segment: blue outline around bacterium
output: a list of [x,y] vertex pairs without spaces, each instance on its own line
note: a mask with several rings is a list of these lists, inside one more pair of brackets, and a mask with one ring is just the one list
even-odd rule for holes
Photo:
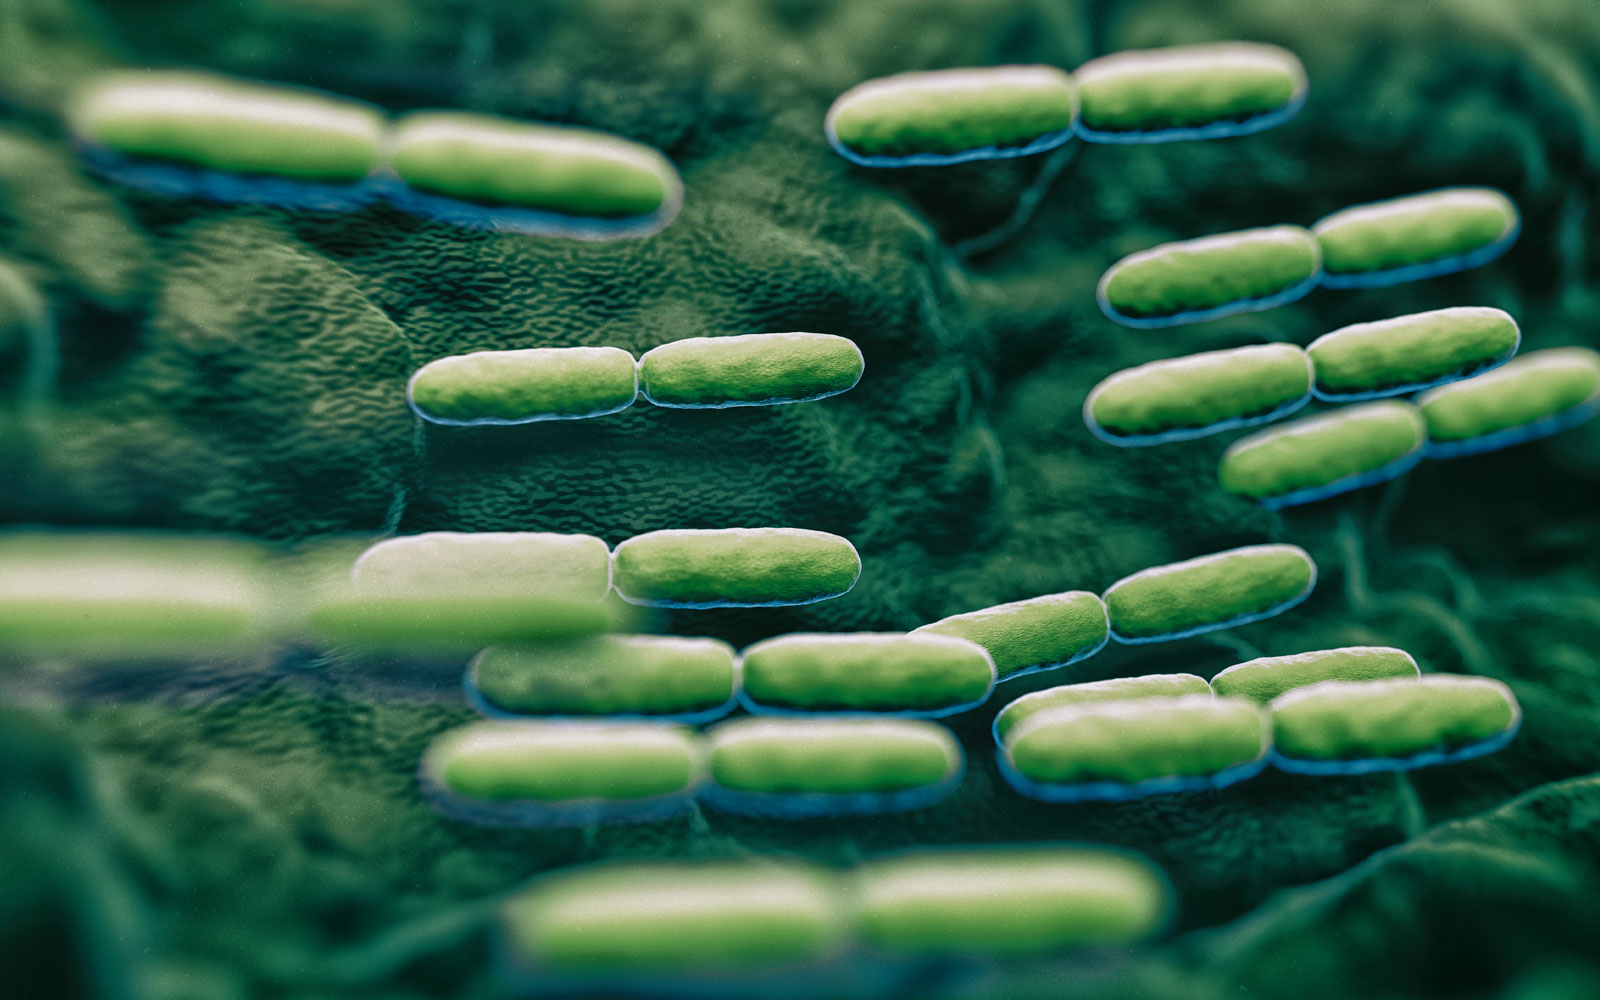
[[1428,453],[1428,444],[1425,438],[1421,443],[1404,454],[1375,469],[1340,477],[1327,483],[1257,500],[1258,504],[1265,509],[1274,511],[1318,501],[1391,480],[1410,471],[1417,466]]
[[769,792],[728,789],[710,779],[697,792],[696,799],[714,810],[757,818],[806,819],[840,816],[858,816],[902,812],[928,807],[945,799],[958,788],[964,778],[965,764],[963,760],[951,774],[931,784],[914,788],[885,791],[832,793],[826,792]]
[[1582,425],[1600,414],[1600,392],[1563,411],[1522,425],[1468,438],[1444,442],[1430,441],[1426,447],[1426,458],[1431,459],[1447,459],[1487,453],[1520,444],[1542,439]]
[[788,398],[776,398],[761,400],[744,400],[713,403],[668,403],[659,401],[650,396],[646,389],[640,388],[639,396],[651,404],[662,408],[695,410],[782,405],[815,401],[838,395],[855,387],[860,381],[860,375],[848,386],[800,397]]
[[618,595],[624,602],[637,606],[667,609],[690,610],[707,610],[729,608],[755,608],[803,606],[839,597],[849,592],[854,586],[856,581],[852,581],[850,586],[840,591],[826,593],[802,600],[783,600],[763,602],[712,601],[706,602],[684,602],[665,599],[647,599],[630,597],[619,588],[612,586]]
[[657,723],[679,725],[698,725],[718,720],[731,713],[740,701],[737,666],[734,679],[735,693],[723,702],[709,708],[673,714],[650,714],[634,712],[612,712],[589,714],[552,714],[516,712],[498,707],[489,701],[477,683],[477,670],[480,657],[475,656],[463,673],[462,686],[467,704],[482,717],[493,720],[526,721],[534,720],[559,724],[583,725],[592,723],[617,721]]
[[1175,632],[1148,637],[1126,637],[1111,629],[1109,637],[1124,645],[1139,645],[1183,639],[1215,631],[1223,630],[1275,617],[1303,603],[1315,589],[1320,573],[1313,562],[1310,581],[1301,593],[1271,608],[1262,611],[1243,614],[1220,622],[1204,624]]
[[1281,291],[1265,297],[1239,299],[1214,307],[1155,317],[1132,317],[1121,313],[1110,303],[1105,290],[1112,272],[1116,268],[1115,263],[1101,278],[1096,291],[1096,301],[1104,316],[1123,326],[1139,329],[1154,329],[1207,321],[1248,312],[1264,311],[1299,300],[1307,295],[1321,283],[1322,275],[1320,264],[1311,276]]
[[233,172],[122,153],[80,140],[76,145],[79,154],[92,170],[117,184],[172,198],[193,198],[221,203],[263,205],[295,210],[345,212],[360,209],[377,201],[378,193],[368,177],[342,184],[298,179],[267,174]]
[[996,752],[996,760],[1003,777],[1018,794],[1039,801],[1062,804],[1101,801],[1127,801],[1156,795],[1218,790],[1251,778],[1261,773],[1268,765],[1270,751],[1264,746],[1260,755],[1248,761],[1226,767],[1214,774],[1201,776],[1165,776],[1133,782],[1102,781],[1071,783],[1058,783],[1037,781],[1022,774],[1010,760],[1010,754],[1003,749]]
[[1514,342],[1507,350],[1472,369],[1464,372],[1460,371],[1443,376],[1427,382],[1413,383],[1387,388],[1350,393],[1332,393],[1320,391],[1313,385],[1312,393],[1321,401],[1336,403],[1356,402],[1410,394],[1475,377],[1500,367],[1515,356],[1521,345],[1521,332],[1519,328]]
[[428,773],[426,757],[417,772],[422,796],[441,814],[464,821],[486,826],[537,828],[578,828],[617,823],[636,823],[666,820],[688,812],[698,790],[699,780],[680,791],[644,798],[612,800],[589,798],[548,802],[530,799],[521,799],[499,802],[472,799],[452,791]]
[[1100,144],[1127,145],[1215,139],[1255,134],[1291,121],[1304,108],[1308,95],[1308,88],[1302,87],[1299,92],[1281,107],[1241,120],[1222,120],[1199,126],[1185,126],[1151,130],[1101,131],[1084,125],[1081,113],[1076,126],[1077,135],[1085,142]]
[[471,230],[587,240],[604,240],[647,237],[660,232],[673,222],[680,211],[683,195],[681,182],[668,192],[668,197],[658,209],[643,215],[616,217],[589,217],[509,205],[485,205],[446,196],[430,194],[414,189],[396,175],[379,171],[372,174],[371,185],[386,203],[409,215]]
[[840,156],[856,165],[873,168],[895,168],[925,166],[945,166],[981,160],[1007,159],[1033,155],[1060,147],[1076,137],[1076,116],[1072,126],[1044,134],[1020,146],[991,146],[979,147],[952,154],[916,153],[898,157],[865,155],[852,151],[837,137],[834,124],[836,104],[825,117],[824,132],[828,143]]
[[[637,363],[634,370],[634,397],[621,405],[579,414],[542,414],[521,418],[486,417],[467,420],[458,420],[432,416],[425,412],[413,399],[413,385],[427,365],[420,366],[407,381],[405,395],[408,408],[423,421],[439,426],[462,427],[485,426],[517,426],[548,421],[585,419],[617,413],[632,407],[639,398]],[[468,355],[451,355],[455,357]]]
[[1174,442],[1193,440],[1228,431],[1258,426],[1275,421],[1298,411],[1308,404],[1314,396],[1311,390],[1262,414],[1231,418],[1198,428],[1184,428],[1153,434],[1123,436],[1108,432],[1091,416],[1089,408],[1093,393],[1086,399],[1083,409],[1083,418],[1088,431],[1101,441],[1120,447],[1143,447]]
[[1494,753],[1509,745],[1521,728],[1521,711],[1506,730],[1485,739],[1468,743],[1454,749],[1433,748],[1405,757],[1387,757],[1347,759],[1312,760],[1282,756],[1275,748],[1270,755],[1273,767],[1284,772],[1314,776],[1338,776],[1409,770],[1438,765],[1457,763]]
[[1494,241],[1468,253],[1440,258],[1430,261],[1376,271],[1351,272],[1340,274],[1322,272],[1322,286],[1333,289],[1350,289],[1384,287],[1474,269],[1489,263],[1501,256],[1515,243],[1520,233],[1521,225],[1520,213],[1506,233]]

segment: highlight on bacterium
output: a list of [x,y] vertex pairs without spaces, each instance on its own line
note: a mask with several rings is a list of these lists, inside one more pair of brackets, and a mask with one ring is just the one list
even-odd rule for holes
[[1059,706],[1111,701],[1131,701],[1145,698],[1211,694],[1214,688],[1203,678],[1186,672],[1125,677],[1064,685],[1040,690],[1021,696],[1003,707],[994,720],[991,730],[997,745],[1004,747],[1006,736],[1014,727],[1041,711]]
[[807,604],[848,593],[860,575],[861,561],[853,545],[843,537],[826,532],[787,527],[707,529],[666,529],[638,535],[617,544],[612,560],[614,586],[622,598],[629,603],[655,607],[684,608],[755,607]]
[[1047,802],[1117,801],[1159,794],[1217,789],[1250,778],[1265,768],[1273,737],[1270,718],[1264,708],[1246,699],[1218,698],[1208,693],[1062,705],[1043,709],[1010,729],[997,756],[1003,776],[1021,795]]
[[662,230],[677,216],[684,192],[677,170],[661,153],[647,146],[590,129],[533,123],[484,115],[447,112],[418,112],[399,119],[391,133],[387,164],[395,177],[382,185],[385,197],[402,210],[465,227],[498,231],[592,239],[647,236]]
[[118,183],[173,196],[329,210],[356,208],[372,199],[365,179],[378,163],[386,126],[381,113],[366,104],[297,88],[245,81],[208,73],[180,71],[128,71],[98,76],[78,95],[69,112],[69,124],[88,163]]
[[1304,67],[1294,54],[1278,46],[1245,42],[1227,42],[1113,53],[1084,63],[1073,74],[1081,105],[1077,133],[1087,141],[1109,143],[1145,143],[1214,138],[1252,134],[1292,120],[1304,105],[1308,88]]
[[715,408],[780,404],[816,400],[839,394],[857,385],[864,371],[864,361],[858,346],[847,338],[821,333],[789,332],[681,339],[655,348],[643,354],[638,364],[641,392],[650,403],[670,408]]
[[1256,432],[1229,445],[1219,464],[1219,481],[1226,491],[1255,500],[1270,510],[1317,501],[1389,480],[1410,470],[1421,461],[1428,449],[1428,428],[1418,407],[1401,400],[1381,400],[1343,407]]
[[1310,555],[1296,545],[1264,544],[1241,547],[1141,571],[1116,582],[1104,594],[1112,638],[1121,643],[1136,644],[1174,640],[1272,617],[1301,603],[1314,589],[1318,570]]
[[984,647],[968,639],[929,633],[794,633],[761,641],[743,650],[741,703],[753,713],[824,712],[856,712],[932,718],[965,712],[986,701],[995,684],[995,665]]
[[1130,255],[1112,265],[1102,276],[1096,298],[1105,316],[1128,327],[1152,328],[1204,321],[1248,311],[1269,309],[1302,298],[1316,286],[1321,274],[1321,253],[1312,232],[1300,226],[1278,225],[1164,244]]
[[1105,606],[1097,595],[1084,591],[1069,591],[1015,601],[975,611],[953,615],[915,629],[912,634],[929,633],[969,639],[984,647],[994,661],[999,681],[1073,664],[1095,654],[1104,647],[1109,637]]
[[1144,446],[1199,438],[1228,430],[1259,425],[1294,413],[1310,401],[1313,387],[1312,364],[1305,351],[1292,344],[1262,344],[1160,360],[1120,371],[1097,384],[1085,401],[1082,414],[1087,428],[1100,440],[1119,446]]
[[1508,313],[1492,307],[1451,307],[1374,322],[1354,324],[1323,334],[1306,348],[1315,369],[1315,393],[1318,398],[1338,403],[1411,393],[1479,375],[1508,361],[1517,351],[1521,337],[1517,323]]
[[1272,764],[1281,770],[1314,775],[1358,774],[1453,763],[1496,752],[1511,742],[1522,722],[1518,699],[1504,683],[1485,677],[1436,674],[1421,677],[1360,681],[1327,681],[1289,691],[1270,704],[1277,740]]
[[1425,392],[1416,401],[1427,426],[1429,458],[1446,458],[1482,453],[1549,436],[1580,425],[1600,414],[1600,353],[1587,348],[1569,347],[1528,352],[1486,375]]
[[1323,253],[1322,283],[1331,288],[1377,287],[1410,281],[1476,268],[1497,258],[1513,244],[1520,229],[1520,215],[1514,203],[1501,191],[1484,187],[1452,187],[1351,207],[1333,213],[1314,223],[1313,230]]
[[717,719],[735,708],[740,675],[733,646],[714,638],[644,635],[606,635],[569,641],[491,646],[477,655],[468,668],[465,684],[469,703],[486,717],[544,717],[633,719],[696,724]]
[[511,425],[550,420],[587,418],[618,412],[632,405],[637,397],[637,373],[633,355],[614,347],[566,347],[477,352],[438,359],[419,368],[409,380],[406,392],[408,404],[417,415],[431,423],[454,426]]
[[1046,151],[1068,142],[1073,135],[1079,107],[1072,79],[1066,72],[1051,66],[1030,65],[951,69],[906,73],[864,82],[843,93],[826,114],[824,129],[828,142],[841,156],[859,165],[875,167],[941,166],[975,160],[1022,156]]
[[872,718],[767,717],[738,719],[717,724],[709,730],[708,779],[699,800],[714,809],[746,815],[791,818],[884,813],[922,808],[945,798],[959,785],[965,766],[965,757],[951,732],[936,723],[916,719]]
[[1330,680],[1359,681],[1386,679],[1414,679],[1420,676],[1418,665],[1410,654],[1397,648],[1378,646],[1357,646],[1319,650],[1281,656],[1261,657],[1227,667],[1211,678],[1210,685],[1218,695],[1247,698],[1261,704],[1267,704],[1291,690]]
[[480,721],[443,733],[427,749],[418,772],[423,792],[441,811],[457,818],[482,824],[540,827],[586,827],[609,822],[636,822],[664,819],[687,810],[704,774],[702,749],[689,729],[645,723],[626,724]]

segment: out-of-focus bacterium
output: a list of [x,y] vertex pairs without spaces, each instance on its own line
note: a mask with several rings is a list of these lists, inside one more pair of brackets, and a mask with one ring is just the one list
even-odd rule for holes
[[673,165],[655,149],[615,136],[587,129],[531,123],[483,115],[423,111],[401,118],[392,133],[387,161],[395,177],[383,185],[386,198],[403,210],[467,228],[591,239],[649,236],[663,229],[677,216],[683,197],[682,181]]
[[1326,681],[1290,691],[1270,704],[1277,740],[1272,763],[1281,770],[1314,775],[1358,774],[1452,763],[1492,753],[1509,744],[1520,725],[1521,713],[1516,697],[1505,684],[1491,678],[1440,674],[1421,677],[1362,681]]
[[960,784],[966,758],[950,731],[935,723],[908,719],[749,718],[720,723],[709,731],[709,781],[700,793],[701,801],[715,809],[748,815],[788,818],[868,814],[909,810],[928,806],[948,796]]
[[1473,377],[1503,364],[1515,354],[1520,343],[1520,330],[1515,320],[1502,310],[1487,307],[1454,307],[1347,326],[1319,337],[1306,348],[1315,368],[1314,395],[1323,400],[1345,402],[1405,394]]
[[1410,654],[1397,648],[1376,646],[1358,646],[1320,650],[1283,656],[1263,657],[1233,665],[1217,673],[1210,682],[1214,691],[1221,696],[1243,697],[1264,705],[1290,690],[1330,680],[1357,681],[1384,679],[1416,679],[1419,675],[1418,665]]
[[1226,491],[1255,500],[1270,510],[1317,501],[1389,480],[1403,474],[1420,462],[1427,450],[1427,427],[1417,407],[1403,400],[1380,400],[1345,407],[1296,420],[1246,436],[1229,446],[1219,464],[1219,481]]
[[1031,65],[951,69],[903,74],[867,81],[848,90],[833,103],[824,121],[827,140],[839,154],[854,163],[871,167],[933,166],[1034,154],[1060,146],[1072,138],[1079,105],[1070,75],[1052,66]]
[[852,890],[860,936],[869,948],[886,955],[928,959],[949,956],[1029,956],[1088,946],[1128,946],[1156,935],[1168,924],[1174,907],[1174,892],[1163,873],[1142,856],[1109,849],[1024,845],[985,849],[919,849],[868,859],[855,873]]
[[34,283],[4,259],[0,259],[0,365],[9,370],[0,370],[0,385],[14,390],[24,415],[35,413],[50,402],[55,390],[60,363],[60,349],[50,307]]
[[1600,354],[1588,348],[1568,347],[1529,352],[1486,375],[1426,392],[1416,400],[1428,428],[1428,458],[1446,458],[1488,452],[1557,433],[1581,425],[1600,413]]
[[1299,299],[1317,285],[1321,272],[1321,256],[1316,239],[1303,226],[1279,225],[1163,244],[1121,259],[1105,272],[1096,291],[1101,311],[1115,322],[1131,327],[1152,328],[1204,321],[1238,313],[1268,309]]
[[1311,400],[1313,373],[1307,353],[1292,344],[1265,344],[1209,352],[1152,362],[1115,373],[1098,384],[1084,401],[1083,418],[1089,430],[1101,440],[1119,446],[1144,446],[1199,438],[1227,430],[1255,426],[1291,414]]
[[848,593],[859,576],[861,565],[856,549],[846,538],[826,532],[788,527],[668,530],[645,533],[625,540],[617,546],[612,558],[614,585],[624,601],[639,605],[676,608],[761,607],[807,604]]
[[352,589],[362,594],[412,594],[421,596],[450,594],[551,594],[600,602],[610,586],[610,553],[604,541],[591,535],[541,532],[462,532],[438,531],[386,539],[372,545],[356,561],[352,570]]
[[825,869],[789,862],[749,859],[728,861],[609,861],[541,876],[506,900],[501,910],[500,941],[507,966],[529,992],[594,995],[674,992],[698,997],[716,994],[765,995],[774,984],[772,976],[823,973],[848,943],[851,929],[840,878]]
[[566,347],[477,352],[438,359],[418,368],[407,384],[407,400],[413,411],[431,423],[454,426],[511,425],[558,419],[579,419],[614,413],[633,405],[637,395],[637,371],[632,354],[614,347]]
[[904,633],[795,633],[758,642],[743,651],[741,701],[752,713],[853,712],[932,718],[960,713],[983,704],[995,685],[995,666],[984,647],[969,640],[947,635]]
[[321,210],[349,209],[371,201],[372,192],[365,179],[378,163],[386,124],[379,111],[362,103],[296,88],[249,82],[201,72],[114,72],[93,79],[75,99],[68,120],[84,156],[93,167],[119,183],[167,195]]
[[915,629],[912,634],[930,633],[970,639],[987,649],[996,666],[998,681],[1074,664],[1100,651],[1108,641],[1109,629],[1104,605],[1096,594],[1083,591],[1070,591],[1026,599],[948,617]]
[[780,404],[817,400],[841,393],[858,384],[865,367],[860,349],[848,338],[818,333],[790,332],[686,339],[667,343],[644,353],[639,362],[640,389],[645,399],[659,406],[675,408],[718,408]]
[[1236,548],[1172,564],[1147,569],[1117,581],[1102,595],[1107,607],[1112,638],[1123,643],[1138,644],[1173,640],[1270,618],[1301,603],[1314,589],[1318,571],[1310,555],[1296,545],[1265,544]]
[[689,729],[643,723],[627,724],[481,721],[445,732],[428,747],[418,771],[424,794],[444,813],[479,824],[540,827],[589,826],[611,822],[636,822],[663,819],[686,810],[704,775],[702,748]]
[[1520,215],[1514,203],[1501,191],[1481,187],[1461,187],[1443,189],[1347,208],[1324,217],[1312,226],[1323,257],[1322,283],[1331,288],[1386,286],[1475,268],[1495,259],[1514,243],[1520,229]]
[[1255,133],[1289,121],[1301,110],[1307,95],[1307,81],[1303,65],[1293,53],[1273,45],[1242,41],[1113,53],[1084,63],[1073,74],[1081,105],[1078,134],[1087,141],[1110,143],[1145,143],[1228,137]]
[[591,719],[599,717],[699,724],[721,717],[733,709],[741,681],[733,647],[717,639],[670,636],[630,635],[597,637],[566,642],[493,646],[480,653],[468,668],[465,685],[469,703],[482,714],[495,719],[534,716]]
[[1026,694],[1004,706],[994,720],[991,731],[998,746],[1004,746],[1006,736],[1013,728],[1040,711],[1060,706],[1112,701],[1128,701],[1146,698],[1211,694],[1212,688],[1204,679],[1191,673],[1145,675],[1063,685]]
[[1010,730],[998,755],[1002,773],[1019,793],[1038,800],[1056,802],[1133,799],[1150,795],[1220,788],[1254,776],[1265,767],[1272,744],[1271,720],[1266,711],[1252,701],[1199,694],[1065,705],[1039,711]]

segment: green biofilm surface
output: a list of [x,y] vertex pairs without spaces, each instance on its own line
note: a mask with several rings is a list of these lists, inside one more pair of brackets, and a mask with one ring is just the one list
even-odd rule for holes
[[[911,995],[1002,1000],[1195,1000],[1562,1000],[1599,995],[1600,774],[1600,422],[1487,454],[1421,463],[1399,480],[1277,512],[1217,487],[1216,464],[1234,433],[1146,448],[1113,448],[1083,426],[1082,403],[1108,375],[1162,360],[1270,343],[1309,344],[1332,329],[1460,305],[1502,308],[1522,326],[1522,355],[1600,346],[1595,188],[1600,29],[1590,0],[1034,2],[1030,0],[573,0],[569,3],[436,0],[0,0],[0,260],[48,306],[49,337],[0,336],[0,520],[13,525],[242,535],[294,554],[326,538],[350,542],[343,569],[379,538],[439,531],[583,533],[615,546],[656,529],[799,526],[850,539],[862,564],[848,593],[802,606],[649,610],[624,631],[712,637],[738,649],[787,632],[901,631],[1043,595],[1092,592],[1148,568],[1268,540],[1303,546],[1321,570],[1315,593],[1283,615],[1169,643],[1108,647],[1067,666],[1002,682],[982,708],[944,720],[968,764],[947,798],[912,811],[794,821],[713,810],[579,829],[481,825],[437,809],[417,770],[432,740],[475,719],[461,677],[487,638],[444,657],[380,654],[307,638],[183,657],[4,645],[0,660],[0,994],[78,1000],[509,1000],[523,991],[496,939],[500,903],[545,874],[592,862],[787,859],[842,873],[883,852],[1069,841],[1139,852],[1170,875],[1177,907],[1169,934],[1107,952],[1051,949],[1026,961],[911,966]],[[68,116],[81,83],[141,67],[187,68],[359,102],[398,120],[417,110],[463,111],[598,131],[662,151],[684,180],[677,220],[650,238],[595,241],[470,229],[378,202],[337,212],[203,201],[104,180],[81,153]],[[1424,670],[1504,680],[1524,711],[1517,738],[1483,758],[1405,772],[1315,777],[1269,770],[1219,791],[1071,805],[1023,798],[998,773],[991,725],[1002,706],[1036,689],[1153,674],[1206,676],[1259,657],[1359,646],[1403,648]],[[823,124],[832,101],[865,80],[952,67],[1043,65],[1071,71],[1101,56],[1226,40],[1281,45],[1306,65],[1309,101],[1294,119],[1252,136],[1136,145],[1065,142],[1059,153],[895,170],[857,167],[828,146]],[[1349,206],[1462,185],[1502,190],[1522,212],[1519,240],[1491,266],[1358,292],[1325,287],[1277,308],[1164,330],[1132,331],[1102,316],[1094,287],[1113,261],[1175,239],[1314,220]],[[597,418],[455,428],[421,421],[407,408],[406,381],[429,361],[490,351],[610,346],[635,356],[676,340],[801,330],[849,338],[867,361],[860,384],[822,402],[712,410],[635,405]],[[454,623],[518,632],[602,629],[616,596],[583,611],[531,594],[497,612],[422,596],[343,604],[344,627],[378,638]],[[1539,380],[1499,398],[1520,422],[1574,398]],[[25,621],[79,636],[73,603]],[[1457,433],[1480,437],[1501,420],[1473,405]],[[1517,360],[1436,395],[1497,381]]]

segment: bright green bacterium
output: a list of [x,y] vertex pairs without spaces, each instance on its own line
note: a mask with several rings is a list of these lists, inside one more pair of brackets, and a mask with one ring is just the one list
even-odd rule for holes
[[995,685],[995,666],[984,646],[967,639],[932,633],[795,633],[757,642],[742,653],[743,688],[739,699],[752,713],[821,712],[858,712],[930,718],[960,713],[984,703]]
[[1073,74],[1081,105],[1078,133],[1086,141],[1110,143],[1144,143],[1228,137],[1258,132],[1286,122],[1299,112],[1307,95],[1305,68],[1293,53],[1273,45],[1242,42],[1221,43],[1119,52],[1085,62]]
[[1331,289],[1384,286],[1470,269],[1486,264],[1503,254],[1514,242],[1520,229],[1520,215],[1514,203],[1498,189],[1459,186],[1347,208],[1326,216],[1312,226],[1323,257],[1322,283]]
[[1545,437],[1583,424],[1600,412],[1600,353],[1580,346],[1530,352],[1481,377],[1433,389],[1416,399],[1427,428],[1429,458],[1446,458],[1482,453]]
[[1077,663],[1102,649],[1109,637],[1105,606],[1097,595],[1084,591],[1070,591],[1026,599],[948,617],[913,630],[913,635],[925,633],[952,636],[973,641],[986,648],[994,662],[999,681]]
[[1125,326],[1149,328],[1197,322],[1248,311],[1264,310],[1299,299],[1317,285],[1321,272],[1321,252],[1311,232],[1299,226],[1279,225],[1159,245],[1124,258],[1107,269],[1097,288],[1097,301],[1106,316]]
[[1315,369],[1314,395],[1326,401],[1347,402],[1405,394],[1472,377],[1503,364],[1515,354],[1522,338],[1516,321],[1504,311],[1488,307],[1454,307],[1347,326],[1320,336],[1306,348]]
[[1262,705],[1291,690],[1328,680],[1351,681],[1419,677],[1416,661],[1405,651],[1390,647],[1361,646],[1320,650],[1290,655],[1258,658],[1225,668],[1211,679],[1210,685],[1218,695],[1248,698]]
[[1118,372],[1096,385],[1083,404],[1085,426],[1099,439],[1118,446],[1144,446],[1199,438],[1224,431],[1267,423],[1294,412],[1310,401],[1313,387],[1312,364],[1305,351],[1292,344],[1262,344],[1160,360]]
[[1297,545],[1267,544],[1242,547],[1141,571],[1116,582],[1103,595],[1109,617],[1111,637],[1120,643],[1137,644],[1174,640],[1272,617],[1300,603],[1312,592],[1318,572],[1312,558]]
[[1378,400],[1328,411],[1251,434],[1229,445],[1219,464],[1219,481],[1226,491],[1255,500],[1270,510],[1316,501],[1395,478],[1419,464],[1427,451],[1427,427],[1417,407],[1401,400]]
[[632,405],[637,397],[637,372],[633,355],[615,347],[565,347],[476,352],[437,359],[417,369],[407,385],[407,400],[415,414],[432,423],[455,426],[522,424],[546,420],[586,418],[618,412]]
[[614,585],[624,601],[645,606],[680,608],[754,607],[806,604],[838,596],[850,590],[862,570],[859,555],[848,540],[830,533],[806,529],[771,527],[767,528],[666,529],[627,538],[616,547],[612,560]]
[[816,400],[841,393],[858,384],[865,367],[860,349],[850,339],[822,333],[792,332],[682,339],[646,351],[638,363],[642,396],[655,405],[676,408],[715,408],[780,404]]

